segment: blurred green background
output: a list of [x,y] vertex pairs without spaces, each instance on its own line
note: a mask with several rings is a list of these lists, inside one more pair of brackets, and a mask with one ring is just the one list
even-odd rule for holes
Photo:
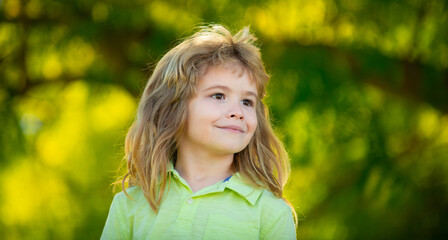
[[102,1],[0,0],[0,239],[99,239],[113,195],[111,184],[123,156],[124,137],[133,118],[139,95],[153,66],[161,56],[177,43],[177,39],[188,36],[202,23],[222,23],[237,31],[248,24],[259,38],[266,67],[272,75],[267,102],[270,106],[276,128],[286,145],[292,159],[292,173],[286,192],[299,214],[298,239],[448,239],[448,2],[440,0],[287,0],[280,1],[176,0],[167,1],[119,0]]

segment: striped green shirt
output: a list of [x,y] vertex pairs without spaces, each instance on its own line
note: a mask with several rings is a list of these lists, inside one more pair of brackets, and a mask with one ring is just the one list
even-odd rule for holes
[[135,186],[127,189],[128,194],[132,197],[132,201],[122,192],[118,193],[113,200],[101,239],[230,239],[234,240],[243,239],[296,239],[294,222],[290,207],[281,199],[276,197],[268,190],[255,188],[243,182],[239,173],[234,174],[228,181],[222,181],[193,193],[186,181],[181,177],[175,169],[170,167],[174,177],[171,178],[170,188],[166,193],[165,198],[159,208],[158,214],[154,213],[139,187]]

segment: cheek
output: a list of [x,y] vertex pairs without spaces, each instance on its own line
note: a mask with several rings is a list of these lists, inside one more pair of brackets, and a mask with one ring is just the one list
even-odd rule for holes
[[219,108],[218,108],[212,104],[208,101],[195,100],[195,101],[190,102],[190,104],[188,108],[188,124],[191,126],[203,127],[204,128],[211,124],[215,121],[221,116],[220,113]]
[[250,116],[247,120],[247,122],[252,133],[255,132],[255,131],[257,127],[258,123],[257,117],[255,111],[254,113],[250,115]]

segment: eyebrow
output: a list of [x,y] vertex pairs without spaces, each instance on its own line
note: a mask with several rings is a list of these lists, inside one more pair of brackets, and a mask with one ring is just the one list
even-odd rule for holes
[[[219,88],[217,89],[222,89],[226,91],[230,91],[232,90],[228,87],[223,85],[216,85],[209,87],[204,90],[204,91],[208,91],[212,89]],[[258,98],[258,96],[255,92],[251,91],[246,91],[245,94],[247,95],[251,95],[255,97],[256,98]]]

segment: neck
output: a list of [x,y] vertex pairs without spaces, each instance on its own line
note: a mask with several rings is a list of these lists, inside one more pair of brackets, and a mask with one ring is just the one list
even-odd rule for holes
[[174,167],[179,173],[182,178],[185,179],[190,186],[193,192],[194,192],[223,180],[232,175],[233,171],[232,170],[233,154],[221,155],[209,154],[211,153],[196,151],[191,151],[187,148],[179,148],[178,151],[176,163]]

